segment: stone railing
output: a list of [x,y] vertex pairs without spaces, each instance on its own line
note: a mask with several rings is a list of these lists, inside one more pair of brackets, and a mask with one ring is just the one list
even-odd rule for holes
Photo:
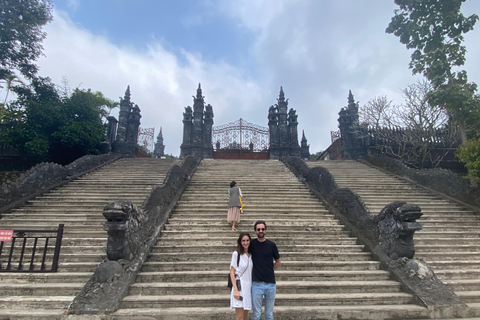
[[121,155],[112,153],[103,155],[86,155],[65,166],[53,163],[43,163],[36,165],[13,181],[0,186],[0,213],[5,212],[24,203],[24,202],[49,190],[60,186],[79,176],[89,172],[97,168],[112,162],[122,157]]
[[380,262],[382,267],[390,272],[392,277],[401,282],[404,290],[413,294],[418,304],[426,306],[430,313],[431,318],[454,317],[465,316],[468,308],[459,297],[437,278],[433,271],[423,260],[414,258],[414,251],[413,234],[422,227],[415,221],[421,216],[421,211],[418,206],[401,202],[395,202],[388,205],[377,215],[371,214],[357,194],[349,188],[339,188],[330,172],[322,167],[309,168],[303,160],[297,157],[286,157],[282,160],[298,178],[306,184],[325,204],[367,248]]
[[71,304],[67,313],[72,314],[91,314],[112,312],[118,309],[123,298],[127,295],[130,285],[134,283],[137,275],[152,249],[155,245],[163,227],[201,160],[188,155],[180,166],[174,165],[169,171],[162,185],[155,186],[139,210],[129,200],[120,200],[107,204],[104,208],[103,214],[107,221],[104,225],[104,229],[108,232],[107,251],[107,258],[98,268]]

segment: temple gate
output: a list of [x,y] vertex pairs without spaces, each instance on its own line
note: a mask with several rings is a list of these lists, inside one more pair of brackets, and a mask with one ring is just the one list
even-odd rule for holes
[[248,122],[241,118],[234,122],[220,126],[213,127],[213,140],[215,143],[215,149],[213,155],[214,159],[269,159],[269,132],[268,128],[259,126]]
[[297,128],[298,124],[296,111],[292,109],[288,110],[288,102],[285,98],[282,86],[276,104],[271,106],[268,113],[268,128],[253,124],[241,119],[225,125],[213,127],[213,108],[210,104],[206,105],[200,83],[195,97],[193,95],[193,107],[187,106],[183,115],[183,141],[180,147],[181,151],[180,158],[192,155],[200,158],[229,159],[280,159],[286,156],[297,156],[309,160],[309,145],[303,132],[301,146],[299,145]]

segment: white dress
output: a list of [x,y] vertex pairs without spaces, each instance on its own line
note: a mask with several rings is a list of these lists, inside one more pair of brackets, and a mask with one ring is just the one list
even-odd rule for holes
[[231,290],[230,305],[230,309],[237,308],[242,308],[245,310],[252,310],[252,299],[251,294],[252,278],[252,274],[253,264],[251,256],[249,258],[246,254],[242,254],[239,261],[239,265],[237,268],[237,258],[238,254],[237,251],[233,251],[230,267],[234,267],[236,274],[241,275],[240,279],[241,281],[241,288],[240,295],[243,297],[243,301],[235,299],[233,296],[234,289]]

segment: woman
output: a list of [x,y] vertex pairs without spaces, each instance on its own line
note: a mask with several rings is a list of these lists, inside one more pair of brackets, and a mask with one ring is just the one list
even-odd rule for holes
[[240,221],[240,212],[241,206],[240,197],[242,197],[241,189],[237,186],[235,181],[230,182],[230,188],[228,191],[229,196],[229,200],[227,218],[228,223],[231,223],[232,227],[231,227],[234,232],[236,230],[236,226]]
[[[241,232],[237,241],[237,247],[232,256],[230,268],[230,277],[232,281],[232,287],[230,303],[230,307],[231,309],[235,308],[236,316],[236,320],[246,320],[249,310],[252,310],[251,285],[252,287],[252,273],[253,263],[249,249],[251,238],[250,234],[246,232]],[[237,288],[236,279],[240,279],[240,288]]]

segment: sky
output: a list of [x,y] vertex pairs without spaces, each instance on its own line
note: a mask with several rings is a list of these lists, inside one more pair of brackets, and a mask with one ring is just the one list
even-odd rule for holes
[[[324,150],[331,144],[330,132],[338,130],[338,111],[347,105],[349,89],[361,106],[371,99],[385,95],[398,105],[405,101],[400,90],[422,78],[414,75],[408,67],[411,53],[394,35],[385,33],[385,29],[393,16],[396,6],[393,0],[114,0],[54,0],[53,21],[43,28],[48,34],[43,43],[44,56],[39,59],[40,75],[50,77],[54,83],[60,85],[65,78],[72,89],[77,87],[101,92],[110,99],[117,100],[123,97],[128,84],[131,90],[131,100],[141,108],[141,128],[155,128],[155,138],[162,127],[166,154],[179,155],[183,136],[183,113],[186,106],[193,106],[193,97],[200,82],[206,104],[212,104],[214,115],[214,126],[224,125],[241,119],[263,127],[268,127],[268,108],[276,103],[281,85],[291,108],[297,111],[299,138],[304,131],[312,154]],[[468,73],[469,80],[480,84],[480,22],[465,38],[467,50],[465,69]],[[480,14],[480,0],[467,0],[461,9],[465,15]],[[118,118],[118,109],[111,113]]]

